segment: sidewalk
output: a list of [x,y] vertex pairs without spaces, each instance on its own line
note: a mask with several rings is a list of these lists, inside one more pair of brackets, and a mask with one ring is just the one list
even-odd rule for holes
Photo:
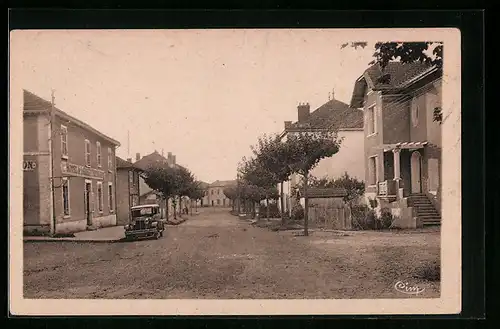
[[22,238],[26,242],[59,242],[63,241],[82,242],[100,242],[105,243],[118,242],[124,239],[125,235],[123,226],[114,226],[112,227],[103,228],[93,231],[85,231],[74,233],[75,237],[66,237],[60,238],[37,236],[26,236]]

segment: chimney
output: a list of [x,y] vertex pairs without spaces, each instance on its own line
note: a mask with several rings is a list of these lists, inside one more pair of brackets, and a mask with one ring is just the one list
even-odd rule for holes
[[139,161],[141,158],[140,153],[136,153],[136,161]]
[[127,158],[126,160],[131,163],[132,162],[132,158]]
[[172,164],[174,164],[175,166],[176,162],[176,157],[174,154],[172,157]]
[[291,121],[285,121],[284,123],[285,129],[287,129],[291,127],[292,123]]
[[335,92],[333,88],[331,94],[331,99],[334,100],[335,98]]
[[310,107],[309,103],[299,103],[298,108],[298,122],[301,123],[307,120],[309,116],[310,112]]

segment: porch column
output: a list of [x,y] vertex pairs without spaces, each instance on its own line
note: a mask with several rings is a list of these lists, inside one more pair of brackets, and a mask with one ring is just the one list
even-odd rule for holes
[[400,171],[400,154],[401,150],[399,148],[395,148],[394,150],[393,148],[394,164],[394,180],[401,180]]

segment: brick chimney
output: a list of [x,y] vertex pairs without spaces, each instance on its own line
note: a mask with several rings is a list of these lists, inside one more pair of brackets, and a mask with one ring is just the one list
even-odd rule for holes
[[141,157],[140,153],[136,153],[136,161],[138,161],[142,158]]
[[176,162],[176,157],[174,154],[172,157],[172,164],[174,164],[175,166]]
[[307,120],[310,114],[310,107],[309,103],[299,103],[298,107],[298,122],[301,123]]

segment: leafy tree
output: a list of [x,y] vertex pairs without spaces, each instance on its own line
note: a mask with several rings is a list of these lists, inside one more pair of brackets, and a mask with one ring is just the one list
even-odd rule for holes
[[233,186],[226,186],[225,188],[224,186],[223,192],[226,197],[232,201],[232,209],[234,212],[235,208],[235,202],[237,198],[237,188]]
[[197,210],[197,202],[200,200],[202,200],[205,194],[205,192],[201,185],[202,184],[198,181],[194,181],[191,185],[188,196],[190,199],[195,201],[195,206]]
[[291,162],[290,153],[286,148],[288,144],[282,142],[280,136],[275,134],[270,136],[264,135],[259,138],[257,144],[251,148],[255,158],[253,165],[257,168],[254,168],[256,173],[262,177],[262,179],[268,182],[268,184],[261,184],[261,186],[268,186],[280,184],[280,205],[282,220],[283,223],[285,219],[284,213],[283,182],[287,180],[291,173]]
[[[378,63],[383,70],[390,61],[396,61],[398,60],[403,63],[423,62],[432,65],[434,65],[440,69],[442,69],[443,61],[443,42],[437,41],[426,41],[422,42],[379,42],[374,44],[375,51],[373,55],[374,59],[368,64],[371,65]],[[356,49],[367,47],[367,42],[353,42],[341,44],[341,49],[350,46]],[[432,119],[440,124],[443,122],[442,111],[441,107],[435,107]]]
[[308,236],[308,211],[309,207],[308,192],[308,181],[310,171],[323,159],[334,155],[339,151],[341,142],[336,133],[332,131],[324,131],[320,132],[310,133],[305,132],[289,135],[284,145],[284,149],[288,152],[287,157],[291,172],[303,176],[303,190],[305,202],[304,217],[304,235]]
[[[195,180],[194,176],[187,168],[178,166],[180,167],[176,167],[177,187],[176,194],[179,201],[179,213],[182,218],[182,200],[187,197],[191,196],[193,191]],[[176,202],[174,202],[174,216],[176,209]]]
[[[159,194],[163,200],[165,200],[168,205],[168,200],[176,195],[178,188],[178,176],[177,171],[173,168],[166,166],[153,165],[147,168],[142,174],[145,182],[148,186]],[[166,209],[166,216],[168,219],[168,206]]]

